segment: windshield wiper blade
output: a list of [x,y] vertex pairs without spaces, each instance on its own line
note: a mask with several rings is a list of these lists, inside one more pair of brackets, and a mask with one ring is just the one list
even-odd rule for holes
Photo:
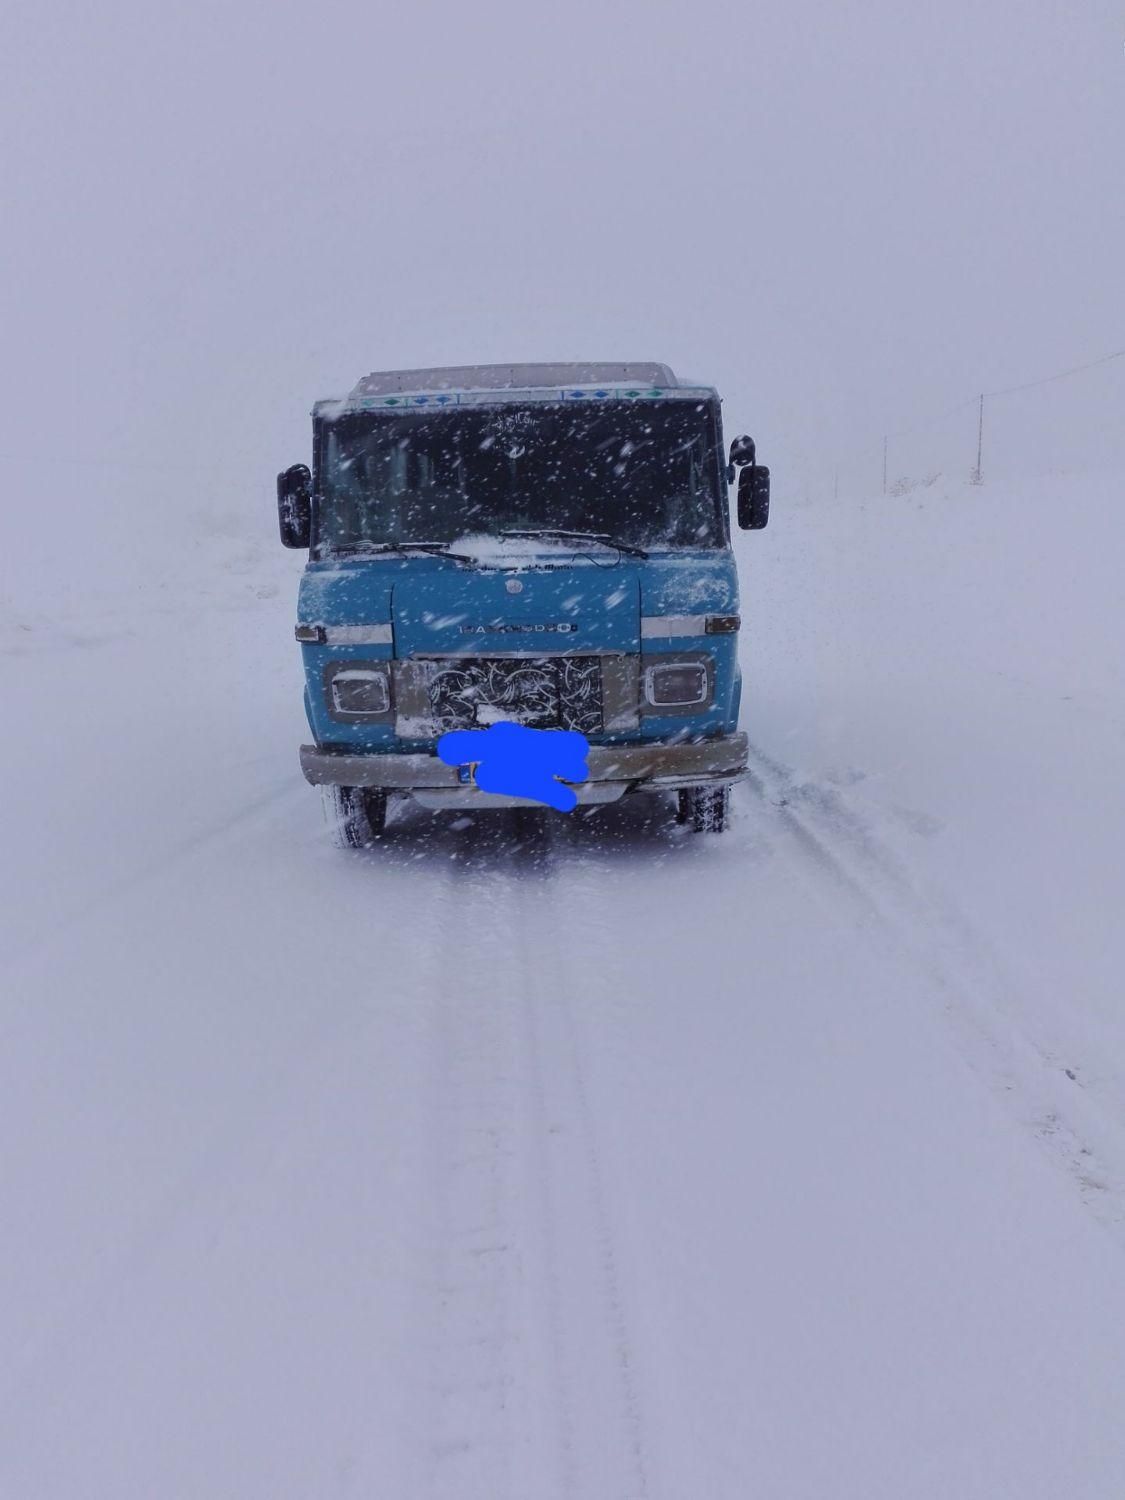
[[645,550],[634,544],[622,541],[609,534],[569,530],[560,528],[546,528],[524,529],[504,529],[498,534],[509,537],[534,538],[538,537],[580,541],[593,541],[616,549],[622,553],[644,559],[648,558],[650,554]]
[[405,553],[416,551],[438,556],[451,558],[457,561],[475,564],[477,559],[468,554],[451,551],[450,544],[436,542],[385,543],[353,542],[340,544],[332,549],[333,555],[341,556],[354,555],[378,555],[392,553]]

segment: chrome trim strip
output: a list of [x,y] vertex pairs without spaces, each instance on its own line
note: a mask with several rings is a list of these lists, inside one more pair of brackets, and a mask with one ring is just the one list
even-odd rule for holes
[[393,633],[392,626],[389,622],[376,624],[322,626],[324,644],[341,646],[346,645],[389,645],[393,643]]
[[[587,757],[588,783],[625,781],[638,784],[703,784],[709,781],[728,783],[742,779],[747,765],[747,735],[740,731],[705,741],[656,742],[590,746]],[[314,784],[333,783],[354,786],[381,786],[394,791],[458,786],[457,768],[446,765],[433,753],[350,753],[303,745],[299,754],[305,779]]]
[[706,635],[707,615],[668,615],[641,617],[641,638],[699,636]]

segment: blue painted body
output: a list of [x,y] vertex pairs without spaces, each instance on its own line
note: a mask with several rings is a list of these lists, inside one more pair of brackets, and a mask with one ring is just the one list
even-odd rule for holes
[[[510,563],[472,566],[432,555],[362,557],[309,562],[301,581],[298,615],[301,624],[326,626],[391,625],[393,642],[378,645],[302,644],[307,685],[304,704],[317,745],[373,752],[433,750],[437,738],[405,739],[396,735],[394,723],[343,723],[330,716],[323,685],[327,662],[405,659],[417,655],[485,655],[512,651],[641,653],[641,659],[669,651],[709,652],[714,662],[714,695],[708,706],[692,713],[644,713],[636,729],[620,734],[590,734],[591,744],[710,737],[737,729],[740,689],[736,634],[641,636],[641,618],[738,614],[738,579],[730,546],[720,548],[655,551],[645,560],[598,550],[561,554],[557,547],[522,552]],[[510,579],[518,578],[521,592],[508,592]]]

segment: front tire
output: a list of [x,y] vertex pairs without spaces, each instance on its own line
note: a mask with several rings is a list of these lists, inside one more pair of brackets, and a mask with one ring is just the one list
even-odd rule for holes
[[678,820],[689,825],[695,833],[721,833],[726,829],[730,817],[731,789],[730,785],[693,787],[681,790],[679,794]]
[[379,788],[350,787],[331,784],[321,787],[323,808],[331,839],[335,847],[343,849],[368,847],[382,834],[386,826],[387,808],[387,793]]

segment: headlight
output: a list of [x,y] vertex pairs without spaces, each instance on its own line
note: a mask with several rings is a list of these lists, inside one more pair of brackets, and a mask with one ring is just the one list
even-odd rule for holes
[[643,677],[645,700],[653,707],[676,710],[698,707],[708,702],[712,694],[711,670],[707,662],[700,660],[656,663],[645,667]]
[[329,707],[333,717],[346,721],[365,720],[389,715],[391,708],[389,664],[335,662],[328,665],[325,675],[325,684]]

